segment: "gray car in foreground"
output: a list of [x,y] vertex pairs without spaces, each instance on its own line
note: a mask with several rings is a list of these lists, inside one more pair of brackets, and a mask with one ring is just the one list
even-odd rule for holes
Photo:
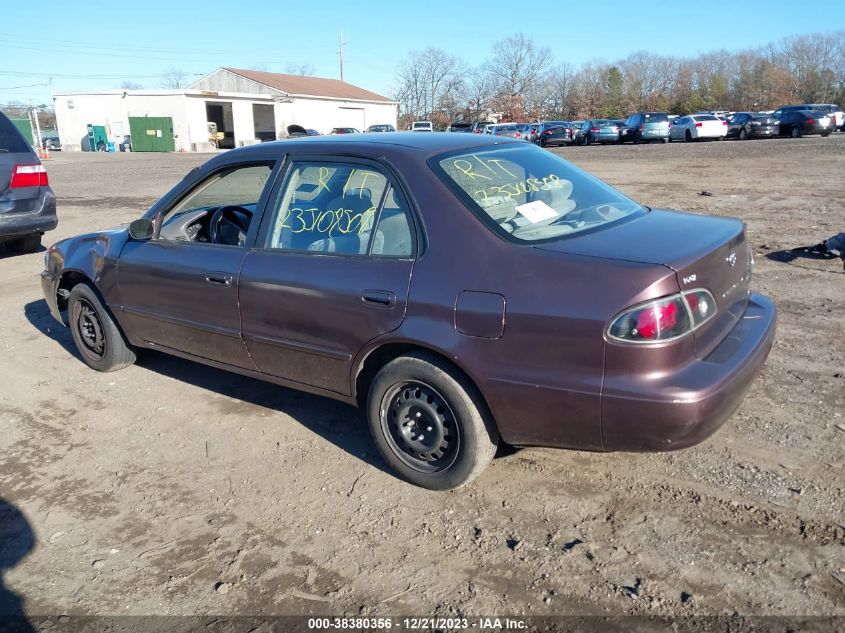
[[6,116],[0,113],[0,242],[5,242],[10,249],[19,252],[30,252],[39,249],[43,232],[54,229],[57,225],[55,197],[49,185],[46,171],[32,148]]

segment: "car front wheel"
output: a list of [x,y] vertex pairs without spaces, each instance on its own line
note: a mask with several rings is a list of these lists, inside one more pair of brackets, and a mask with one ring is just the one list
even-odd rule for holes
[[385,365],[376,375],[370,387],[368,397],[368,420],[371,433],[381,456],[401,477],[413,484],[433,490],[448,490],[464,485],[480,474],[494,457],[499,436],[483,401],[474,386],[462,375],[435,356],[427,353],[416,353],[400,357]]
[[802,132],[800,128],[798,126],[794,126],[791,130],[791,137],[794,138],[798,138],[802,136]]
[[93,369],[103,372],[115,371],[131,365],[136,360],[136,355],[125,339],[122,333],[94,289],[86,284],[80,283],[73,287],[68,298],[68,320],[73,340],[84,362]]

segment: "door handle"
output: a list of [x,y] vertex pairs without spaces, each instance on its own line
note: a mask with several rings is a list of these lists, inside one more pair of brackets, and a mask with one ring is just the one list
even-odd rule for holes
[[367,304],[382,307],[390,307],[396,304],[396,296],[394,292],[375,290],[365,290],[362,294],[362,301]]
[[205,281],[212,284],[220,285],[228,287],[231,286],[233,278],[232,276],[224,273],[214,272],[205,274]]

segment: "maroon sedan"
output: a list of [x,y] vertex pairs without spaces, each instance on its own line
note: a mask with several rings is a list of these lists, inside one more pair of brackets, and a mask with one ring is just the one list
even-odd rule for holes
[[455,488],[479,474],[494,456],[498,442],[596,450],[656,451],[687,447],[711,435],[736,409],[771,348],[775,332],[775,309],[770,299],[749,291],[752,257],[743,224],[738,220],[651,209],[638,204],[550,152],[523,142],[474,135],[393,133],[350,137],[317,137],[257,145],[221,154],[193,172],[130,226],[66,239],[49,248],[41,284],[54,317],[68,324],[82,359],[95,370],[112,371],[133,363],[137,349],[148,348],[362,406],[383,459],[409,482],[435,489]]

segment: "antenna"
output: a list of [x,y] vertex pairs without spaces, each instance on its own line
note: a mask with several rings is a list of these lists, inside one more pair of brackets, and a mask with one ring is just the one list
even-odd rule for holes
[[343,34],[341,28],[339,39],[339,48],[338,55],[339,53],[340,75],[340,81],[343,82],[344,80],[344,65],[343,50],[345,43],[343,39]]

